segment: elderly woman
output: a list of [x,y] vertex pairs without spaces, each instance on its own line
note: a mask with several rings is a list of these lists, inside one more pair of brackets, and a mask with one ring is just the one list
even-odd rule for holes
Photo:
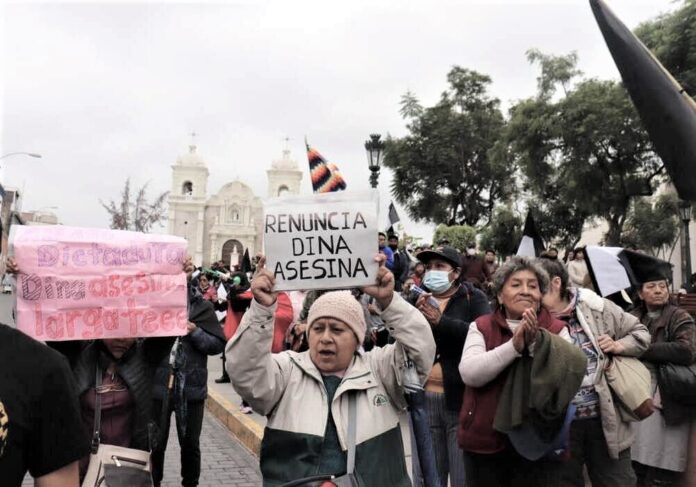
[[681,474],[686,468],[688,452],[689,423],[693,415],[691,411],[660,392],[657,386],[656,373],[657,366],[662,363],[691,364],[696,356],[696,327],[692,318],[687,312],[669,303],[669,293],[666,269],[662,266],[650,266],[651,257],[631,254],[634,273],[641,283],[639,288],[640,306],[633,312],[641,322],[646,325],[652,337],[652,342],[641,358],[651,372],[653,390],[655,395],[653,401],[659,412],[634,425],[636,437],[631,453],[639,486],[665,485],[677,485]]
[[627,313],[610,301],[599,296],[590,290],[569,286],[569,277],[564,265],[557,260],[543,258],[538,261],[549,274],[550,284],[541,301],[553,316],[566,322],[574,345],[581,349],[588,359],[585,375],[580,389],[573,400],[576,410],[570,431],[570,459],[562,464],[562,481],[559,485],[584,487],[583,467],[586,466],[593,487],[634,486],[636,480],[631,464],[630,448],[634,438],[631,429],[630,423],[623,421],[608,385],[604,370],[609,366],[611,355],[638,356],[646,350],[650,342],[650,334],[635,316]]
[[493,427],[500,396],[505,385],[509,367],[528,350],[533,347],[537,331],[542,328],[571,340],[563,322],[555,319],[541,305],[542,296],[547,290],[549,281],[548,274],[532,259],[516,256],[500,267],[494,276],[493,286],[498,306],[495,312],[478,318],[469,327],[459,368],[462,379],[466,386],[460,419],[459,444],[464,449],[468,487],[535,485],[557,485],[557,466],[546,460],[530,461],[521,456],[510,444],[507,438]]
[[343,475],[348,470],[348,454],[351,428],[349,409],[354,404],[357,420],[355,436],[355,475],[363,486],[410,486],[404,458],[398,415],[405,407],[403,386],[406,354],[414,361],[419,381],[423,383],[433,363],[435,346],[429,325],[423,316],[394,292],[394,277],[384,266],[384,256],[379,256],[380,265],[376,284],[362,290],[373,297],[382,309],[382,317],[396,342],[363,354],[358,352],[367,330],[362,307],[349,291],[329,292],[318,298],[309,309],[307,333],[310,350],[300,353],[288,351],[272,355],[273,321],[276,298],[273,275],[265,268],[265,258],[261,258],[251,288],[254,298],[236,334],[227,346],[228,368],[235,389],[258,412],[268,416],[261,451],[260,464],[265,486],[278,486],[291,481],[318,475]]

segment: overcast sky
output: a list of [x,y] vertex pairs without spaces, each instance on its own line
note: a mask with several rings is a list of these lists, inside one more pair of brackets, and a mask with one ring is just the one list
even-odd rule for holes
[[[98,199],[117,198],[127,176],[137,185],[150,181],[151,195],[171,188],[171,165],[188,147],[191,131],[197,132],[196,143],[210,170],[209,195],[237,176],[263,198],[267,191],[265,171],[280,154],[288,136],[292,153],[305,173],[302,192],[311,192],[303,141],[304,135],[328,159],[338,165],[350,189],[367,189],[369,175],[363,145],[371,132],[401,136],[406,130],[398,112],[400,96],[411,89],[425,105],[433,104],[446,87],[445,75],[453,64],[474,69],[492,76],[492,92],[506,107],[516,100],[534,95],[537,73],[525,60],[525,50],[535,47],[558,55],[577,49],[584,74],[600,78],[619,78],[586,0],[524,1],[303,1],[248,1],[216,3],[5,3],[1,7],[0,154],[15,151],[39,152],[44,158],[11,157],[2,161],[4,186],[25,187],[24,211],[55,206],[63,224],[106,228],[109,220]],[[676,6],[670,0],[607,0],[609,4],[630,28]],[[391,174],[384,170],[379,180],[383,206],[388,205]],[[405,230],[430,239],[430,226],[407,223]]]

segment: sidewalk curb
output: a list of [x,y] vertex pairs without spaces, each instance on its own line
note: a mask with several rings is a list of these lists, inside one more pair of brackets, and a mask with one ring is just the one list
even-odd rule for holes
[[248,450],[258,458],[260,453],[261,442],[264,428],[246,415],[240,412],[239,407],[235,405],[209,386],[206,407]]

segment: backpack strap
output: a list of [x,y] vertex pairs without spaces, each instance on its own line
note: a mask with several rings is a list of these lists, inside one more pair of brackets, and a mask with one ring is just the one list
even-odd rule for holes
[[91,447],[91,453],[96,454],[99,447],[100,441],[101,410],[101,396],[99,392],[99,389],[102,383],[102,374],[97,359],[95,378],[95,401],[94,422],[94,426]]
[[356,441],[357,413],[357,405],[356,392],[349,393],[348,404],[348,428],[347,435],[348,433],[347,442],[347,474],[349,475],[354,473],[355,467]]

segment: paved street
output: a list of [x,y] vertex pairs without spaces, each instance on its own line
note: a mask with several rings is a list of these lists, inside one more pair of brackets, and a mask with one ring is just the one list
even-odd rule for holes
[[[217,420],[206,411],[201,437],[202,466],[201,471],[200,487],[254,487],[262,484],[257,459],[236,440]],[[175,487],[180,485],[180,451],[176,435],[175,424],[173,420],[165,463],[165,474],[162,487]],[[28,475],[21,487],[31,487],[34,483]]]

